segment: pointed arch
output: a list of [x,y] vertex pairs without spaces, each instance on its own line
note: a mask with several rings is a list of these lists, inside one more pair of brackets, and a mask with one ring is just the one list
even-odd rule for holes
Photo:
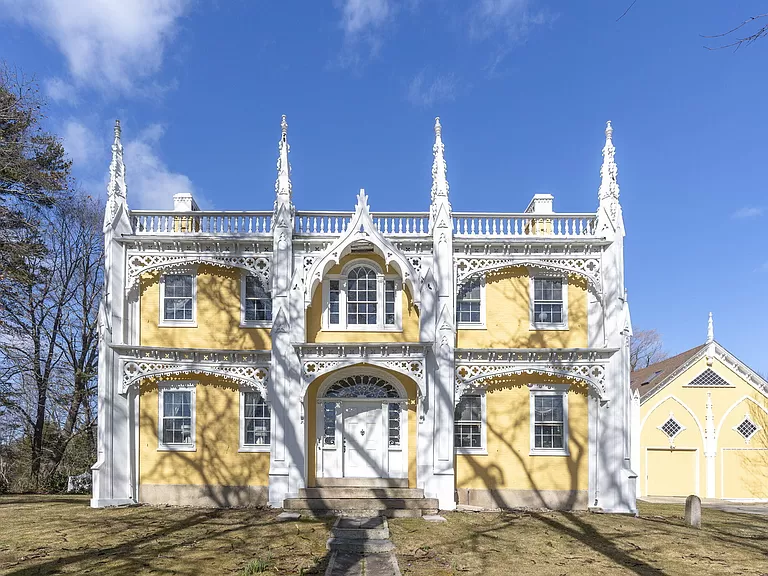
[[357,197],[357,204],[349,225],[343,234],[325,251],[321,257],[314,260],[305,277],[304,286],[305,309],[311,304],[313,293],[329,270],[335,265],[339,263],[342,257],[351,247],[353,243],[362,240],[369,242],[377,253],[383,257],[386,265],[393,265],[405,284],[409,289],[415,306],[420,309],[421,289],[421,278],[408,260],[378,229],[374,223],[369,211],[368,198],[362,188]]
[[653,412],[661,405],[668,400],[672,400],[677,403],[692,417],[696,424],[700,434],[700,438],[703,445],[705,444],[705,435],[704,428],[695,413],[681,400],[674,395],[669,395],[658,401],[647,413],[640,424],[640,432],[641,434],[645,424]]

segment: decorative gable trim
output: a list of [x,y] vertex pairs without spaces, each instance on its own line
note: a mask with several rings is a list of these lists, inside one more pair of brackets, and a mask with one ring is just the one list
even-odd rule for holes
[[[715,350],[713,356],[729,368],[762,395],[768,398],[768,382],[761,377],[717,342],[713,342]],[[710,346],[703,346],[700,350],[685,362],[674,370],[641,398],[641,405],[645,403],[677,378],[697,362],[701,359],[708,355]]]
[[387,265],[393,264],[402,278],[403,282],[408,286],[415,306],[420,307],[421,285],[421,279],[411,263],[377,228],[374,223],[369,211],[368,198],[362,188],[357,197],[357,204],[349,225],[344,232],[324,253],[321,257],[314,260],[306,273],[304,284],[304,290],[305,308],[310,305],[314,291],[330,268],[339,262],[344,253],[356,242],[362,240],[371,244],[383,257]]

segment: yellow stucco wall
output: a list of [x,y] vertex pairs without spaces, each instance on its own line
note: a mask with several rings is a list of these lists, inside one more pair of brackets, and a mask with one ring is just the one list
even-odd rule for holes
[[568,330],[532,330],[530,326],[530,277],[527,267],[509,267],[487,276],[485,289],[486,303],[486,329],[458,329],[457,334],[457,348],[565,348],[586,347],[588,340],[588,320],[587,287],[586,281],[579,276],[572,275],[568,276]]
[[141,389],[139,404],[140,419],[139,440],[139,476],[141,484],[178,484],[240,486],[268,486],[269,453],[239,452],[239,407],[240,395],[237,387],[211,377],[201,375],[190,379],[198,382],[196,389],[196,450],[192,452],[158,450],[158,390],[155,384],[145,384]]
[[[322,330],[322,321],[323,303],[322,298],[322,284],[316,286],[311,305],[307,310],[306,323],[307,343],[340,342],[419,342],[419,322],[418,313],[412,302],[406,287],[401,291],[402,321],[402,330],[379,332],[345,330],[347,331]],[[396,274],[395,268],[386,268],[383,258],[375,254],[349,254],[341,258],[340,263],[329,270],[328,275],[341,274],[344,267],[350,262],[357,259],[370,260],[378,264],[385,274]]]
[[[729,383],[730,387],[694,387],[686,386],[691,380],[708,368],[706,358],[702,358],[657,393],[643,401],[640,411],[640,469],[641,493],[645,495],[675,495],[683,489],[681,478],[696,480],[688,483],[700,497],[706,496],[707,486],[706,460],[704,456],[704,434],[708,393],[711,394],[713,419],[718,436],[714,481],[715,497],[738,498],[768,498],[768,415],[760,406],[768,408],[768,399],[715,357],[711,369]],[[733,428],[742,422],[747,413],[758,426],[763,428],[748,443]],[[672,450],[668,437],[658,428],[669,419],[670,413],[686,428],[675,437]],[[660,456],[662,451],[682,453],[678,456]],[[680,451],[696,450],[695,457]]]
[[[317,400],[317,395],[324,382],[329,378],[333,378],[336,372],[332,372],[318,377],[309,388],[307,392],[306,408],[307,434],[307,486],[314,486],[316,478],[316,444],[317,434],[316,430],[318,405]],[[416,483],[417,431],[417,390],[416,383],[409,378],[395,372],[377,367],[378,370],[383,370],[403,385],[408,397],[408,479],[409,487],[416,488]],[[364,373],[367,365],[363,364],[359,366],[361,373]]]
[[584,385],[573,384],[568,393],[568,414],[569,456],[530,456],[530,391],[528,384],[560,383],[564,381],[549,377],[516,376],[504,379],[488,387],[486,396],[487,430],[487,455],[456,454],[456,487],[487,490],[504,489],[531,490],[586,490],[588,486],[588,396]]
[[141,279],[141,316],[140,339],[141,345],[188,348],[247,349],[266,350],[271,348],[270,330],[266,328],[240,328],[240,286],[242,271],[236,268],[226,268],[208,265],[200,265],[197,269],[197,290],[196,327],[160,327],[160,288],[160,273],[144,274]]

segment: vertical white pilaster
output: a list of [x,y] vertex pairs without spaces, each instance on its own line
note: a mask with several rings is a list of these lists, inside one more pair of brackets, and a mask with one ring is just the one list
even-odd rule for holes
[[273,251],[271,264],[273,325],[271,330],[272,346],[271,366],[268,386],[273,428],[269,477],[269,502],[271,506],[282,507],[284,498],[297,495],[305,480],[305,436],[302,418],[302,406],[299,360],[291,342],[292,322],[303,324],[303,300],[292,299],[291,281],[293,276],[293,225],[294,212],[288,155],[290,149],[287,140],[287,123],[284,115],[281,124],[281,138],[279,144],[278,174],[275,185],[276,197],[272,221]]
[[[711,392],[707,392],[705,424],[705,448],[704,453],[706,465],[706,498],[715,498],[716,466],[717,440],[713,412],[713,405]],[[711,324],[711,313],[710,315],[710,326]]]
[[91,507],[99,507],[132,503],[137,479],[131,475],[136,473],[131,445],[136,441],[132,437],[135,431],[130,414],[131,408],[127,395],[120,393],[121,377],[117,355],[111,350],[110,343],[121,344],[129,342],[136,329],[130,324],[131,317],[128,313],[125,290],[126,258],[125,248],[115,240],[119,235],[132,233],[127,203],[127,192],[120,124],[116,121],[104,222],[105,261],[104,290],[99,311],[99,348],[97,461],[92,468],[93,485]]
[[612,243],[603,250],[601,272],[603,293],[603,306],[606,347],[619,349],[612,357],[606,371],[606,400],[600,403],[597,427],[597,476],[596,481],[598,485],[596,506],[608,512],[636,513],[636,491],[637,475],[631,466],[631,406],[629,368],[629,342],[631,334],[631,325],[624,281],[624,259],[623,242],[625,234],[622,211],[619,201],[618,169],[614,159],[615,149],[612,140],[613,127],[609,121],[606,127],[606,142],[602,152],[603,156],[596,230]]
[[418,484],[423,487],[427,496],[437,498],[441,509],[449,510],[455,508],[454,489],[455,485],[453,433],[455,381],[455,350],[456,334],[454,316],[453,228],[445,161],[439,117],[435,123],[435,136],[430,215],[430,227],[433,243],[433,267],[428,274],[422,295],[421,328],[421,338],[434,343],[431,351],[427,357],[427,396],[421,404],[421,416],[424,421],[419,423],[418,452],[420,459]]

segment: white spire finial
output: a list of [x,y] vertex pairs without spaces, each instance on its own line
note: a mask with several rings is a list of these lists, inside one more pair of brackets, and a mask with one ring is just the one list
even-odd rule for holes
[[109,169],[109,182],[107,188],[107,203],[105,217],[105,226],[111,220],[120,204],[126,204],[127,198],[127,188],[125,178],[125,166],[123,160],[123,147],[121,141],[121,130],[120,121],[116,119],[114,127],[114,139],[112,147],[112,158]]
[[609,201],[618,202],[619,198],[618,169],[615,160],[615,148],[612,141],[613,128],[610,121],[608,121],[605,128],[606,142],[602,151],[603,159],[601,170],[601,183],[599,191],[599,200],[602,204],[605,200]]
[[709,312],[708,323],[707,339],[706,343],[708,344],[714,341],[714,333],[713,320],[713,316],[712,312]]
[[290,165],[288,159],[288,155],[290,147],[287,141],[287,136],[288,124],[285,115],[282,115],[281,126],[281,138],[279,144],[279,155],[277,163],[277,178],[275,184],[275,191],[278,199],[282,198],[286,199],[290,202],[292,195],[292,187],[290,177]]
[[431,197],[433,203],[437,197],[448,197],[449,187],[447,179],[447,168],[444,156],[444,145],[442,141],[442,130],[439,117],[436,117],[434,129],[435,131],[435,142],[433,146],[433,153],[434,157],[432,169],[432,182]]

